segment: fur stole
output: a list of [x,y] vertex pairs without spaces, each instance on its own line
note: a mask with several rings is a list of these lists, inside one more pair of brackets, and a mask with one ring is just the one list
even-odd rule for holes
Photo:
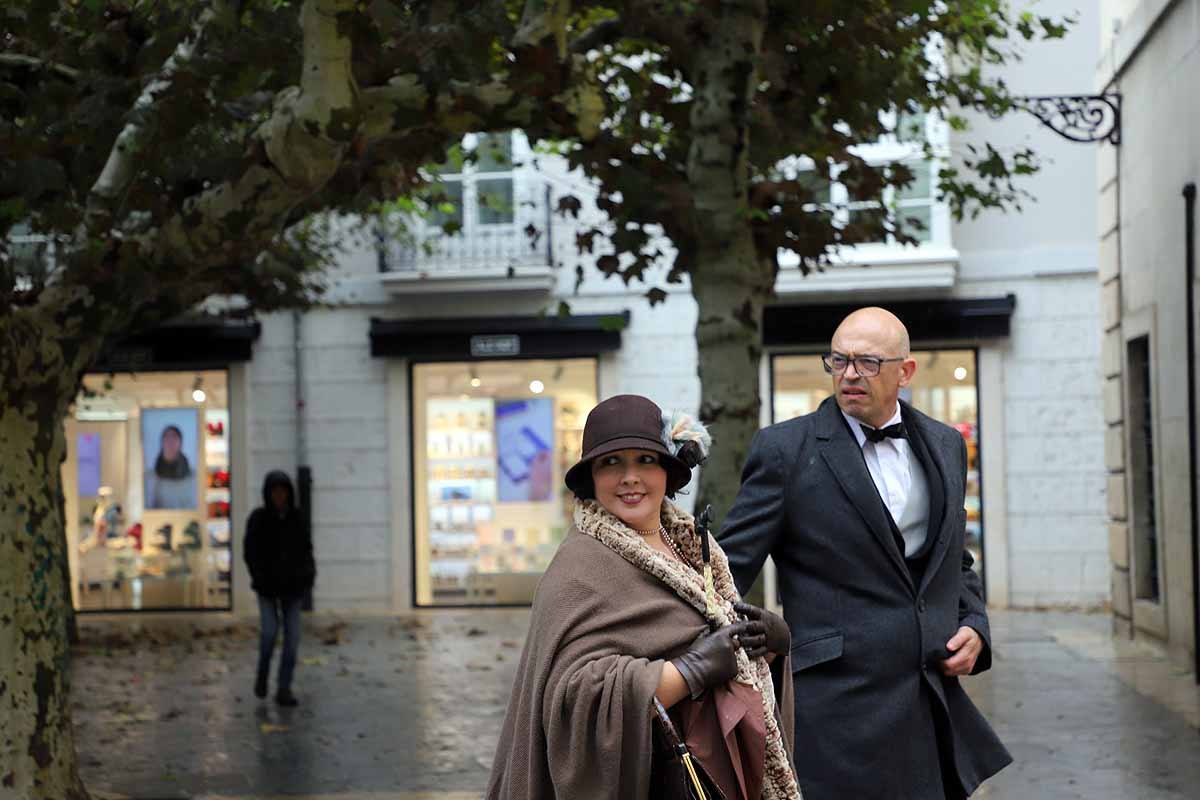
[[[732,624],[737,619],[732,603],[740,599],[723,551],[715,541],[710,541],[710,558],[717,597],[716,616],[710,615],[707,607],[702,569],[701,541],[696,533],[693,517],[664,498],[661,514],[661,521],[687,561],[686,565],[668,557],[646,544],[638,534],[594,500],[577,501],[574,514],[574,522],[579,531],[598,540],[633,565],[659,579],[683,600],[704,615],[714,629]],[[750,660],[740,648],[737,653],[739,668],[736,680],[753,687],[762,698],[767,740],[762,800],[798,800],[802,797],[789,761],[775,714],[776,701],[770,668],[764,659]]]

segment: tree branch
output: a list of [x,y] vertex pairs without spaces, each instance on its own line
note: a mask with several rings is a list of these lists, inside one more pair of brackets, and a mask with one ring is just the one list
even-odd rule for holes
[[57,64],[53,61],[45,61],[37,59],[30,55],[21,55],[17,53],[0,53],[0,67],[10,67],[19,70],[44,70],[52,72],[61,78],[75,82],[79,79],[79,71],[64,64]]
[[217,14],[216,8],[211,6],[202,12],[194,26],[191,35],[180,42],[154,79],[147,84],[135,102],[132,111],[132,118],[117,137],[102,172],[89,191],[85,224],[89,231],[97,231],[111,224],[113,208],[137,171],[141,155],[151,144],[158,131],[158,121],[155,106],[158,96],[171,89],[178,71],[192,60],[203,38],[205,29]]
[[601,89],[583,55],[569,55],[565,67],[574,77],[563,81],[565,89],[553,97],[534,97],[513,90],[512,84],[500,76],[481,84],[453,81],[432,90],[415,73],[393,77],[386,85],[367,88],[362,91],[362,138],[368,142],[382,140],[420,128],[439,128],[449,134],[448,138],[474,131],[553,126],[555,135],[578,137],[588,142],[598,136],[605,111]]
[[33,70],[44,70],[52,72],[60,77],[73,82],[79,81],[80,71],[72,67],[58,63],[46,61],[29,56],[9,53],[0,53],[0,67],[19,68],[25,68]]
[[571,10],[571,0],[525,0],[522,16],[512,43],[514,48],[537,45],[550,36],[554,38],[559,58],[567,56],[566,24]]
[[304,59],[300,86],[283,90],[277,97],[272,115],[253,135],[247,168],[240,174],[185,202],[183,209],[158,230],[146,231],[148,254],[160,263],[190,264],[198,268],[224,263],[232,250],[262,248],[278,234],[291,209],[324,186],[339,167],[359,126],[359,94],[351,71],[352,46],[347,27],[339,22],[340,15],[353,12],[356,0],[305,0],[301,14]]

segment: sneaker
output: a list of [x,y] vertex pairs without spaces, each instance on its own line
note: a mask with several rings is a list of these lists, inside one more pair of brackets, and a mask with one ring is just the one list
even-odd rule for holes
[[280,689],[275,696],[275,700],[278,705],[286,707],[294,707],[298,705],[298,700],[289,689]]
[[267,682],[267,678],[264,676],[259,676],[256,680],[254,688],[254,692],[255,696],[261,699],[266,697],[268,689]]

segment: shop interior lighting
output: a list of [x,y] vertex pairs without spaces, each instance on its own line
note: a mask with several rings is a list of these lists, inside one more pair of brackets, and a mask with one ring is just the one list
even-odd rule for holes
[[544,391],[545,387],[544,383],[539,380],[533,380],[529,385],[530,391],[535,394],[540,394]]
[[482,382],[474,368],[469,369],[469,375],[470,379],[469,382],[471,387],[475,388],[479,388],[482,384]]
[[967,376],[968,372],[966,368],[961,366],[955,368],[954,373],[953,373],[956,380],[961,381],[965,380]]
[[206,399],[206,394],[202,388],[202,384],[203,380],[201,376],[197,375],[194,380],[193,385],[192,398],[197,403],[204,403]]

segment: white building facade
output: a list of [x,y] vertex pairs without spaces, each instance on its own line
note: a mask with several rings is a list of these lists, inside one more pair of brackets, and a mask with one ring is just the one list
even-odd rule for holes
[[[431,242],[355,238],[332,276],[327,309],[262,317],[257,327],[216,325],[197,334],[185,359],[158,341],[130,347],[114,366],[135,371],[95,399],[81,400],[69,434],[86,446],[65,465],[77,603],[82,610],[207,608],[250,613],[255,606],[240,555],[242,523],[259,499],[261,478],[273,468],[311,467],[311,515],[319,577],[313,600],[316,608],[394,611],[421,607],[524,605],[570,520],[561,474],[577,459],[583,418],[597,400],[627,391],[649,395],[663,407],[696,411],[699,401],[694,334],[696,307],[687,286],[667,286],[667,301],[651,308],[641,287],[603,280],[590,266],[577,290],[575,232],[597,217],[585,184],[547,156],[534,158],[522,136],[467,142],[503,154],[441,176],[461,235]],[[920,367],[911,402],[960,429],[971,453],[968,506],[969,537],[993,605],[1101,607],[1109,601],[1110,577],[1102,391],[1094,149],[1065,141],[1024,114],[1000,121],[979,119],[965,138],[933,118],[912,121],[937,144],[939,162],[912,162],[919,179],[893,203],[928,224],[923,243],[913,248],[883,242],[843,253],[834,267],[806,277],[785,269],[763,329],[767,353],[761,365],[764,424],[811,410],[829,391],[819,360],[841,315],[862,304],[890,306],[909,324]],[[1021,213],[991,213],[957,224],[933,195],[937,164],[960,158],[968,142],[1034,147],[1046,166],[1023,185],[1034,198]],[[198,439],[196,509],[148,509],[142,476],[161,420],[190,406]],[[1077,93],[1091,85],[1099,39],[1096,13],[1086,14],[1065,42],[1039,45],[1004,76],[1016,94]],[[143,521],[138,550],[114,567],[93,544],[133,526]],[[872,159],[918,158],[903,136],[863,149]],[[585,200],[579,221],[551,214],[558,199],[571,193]],[[99,521],[123,497],[123,520]],[[194,517],[202,526],[200,546],[185,535]],[[837,183],[828,187],[830,202],[851,201]],[[1075,5],[1055,0],[1044,13],[1070,13]],[[570,317],[556,315],[560,301],[570,303]]]
[[1122,97],[1121,142],[1102,148],[1098,157],[1100,268],[1103,296],[1103,362],[1112,574],[1112,603],[1117,633],[1164,643],[1175,662],[1200,672],[1196,643],[1200,636],[1200,604],[1195,593],[1200,566],[1200,525],[1197,521],[1196,311],[1196,188],[1200,181],[1200,147],[1195,132],[1200,121],[1200,98],[1196,91],[1196,75],[1200,73],[1200,3],[1195,0],[1112,0],[1103,4],[1103,55],[1099,62],[1095,90]]

